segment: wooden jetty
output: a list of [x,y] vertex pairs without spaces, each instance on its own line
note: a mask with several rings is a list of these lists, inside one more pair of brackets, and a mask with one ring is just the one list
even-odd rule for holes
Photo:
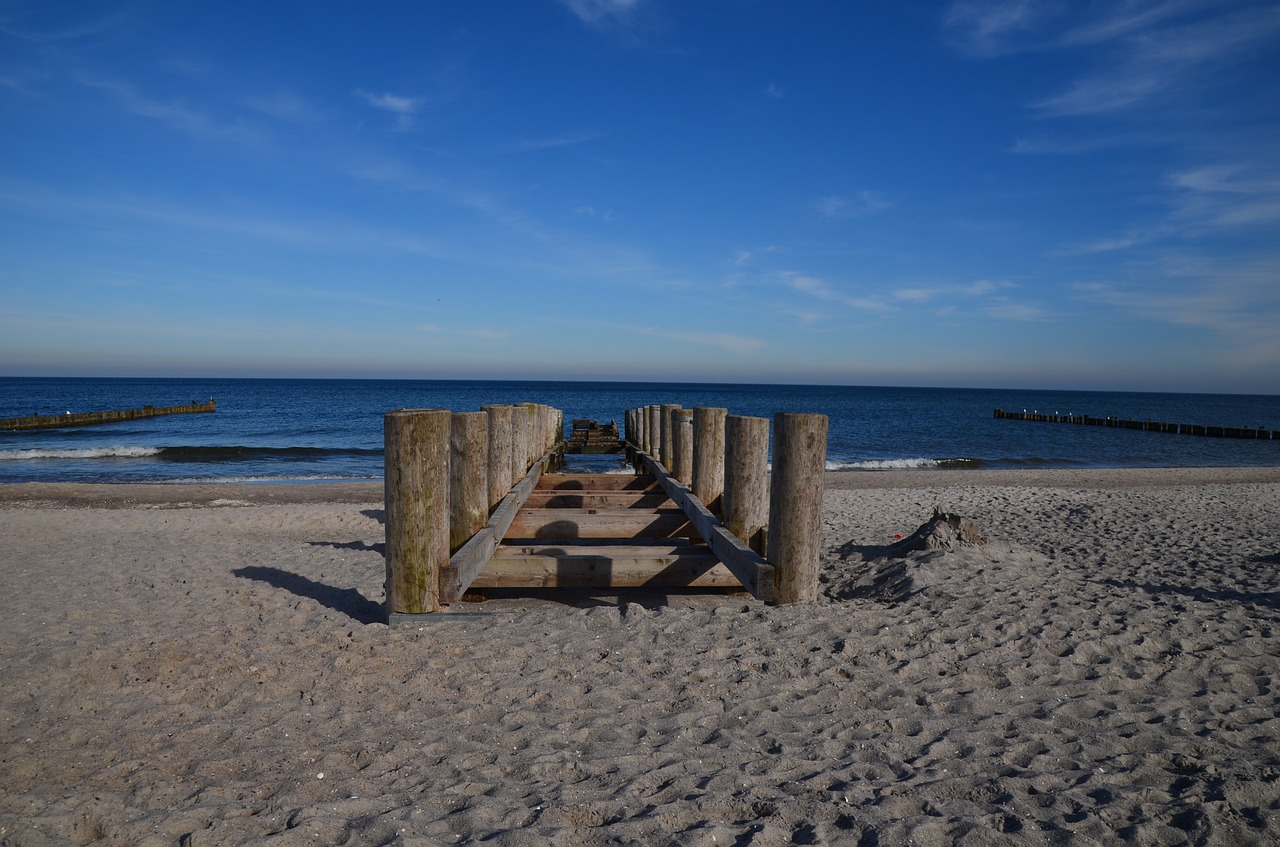
[[744,590],[772,604],[816,599],[827,426],[826,416],[784,413],[774,417],[773,471],[769,471],[769,420],[728,415],[725,409],[684,410],[670,404],[628,410],[623,446],[636,471],[629,474],[568,474],[555,472],[569,443],[564,437],[562,411],[531,403],[458,413],[443,409],[399,409],[385,415],[387,612],[389,624],[404,625],[449,609],[468,592],[496,588],[695,588]]
[[1132,420],[1109,417],[1100,418],[1084,415],[1031,412],[1024,410],[1020,412],[1008,411],[996,408],[993,417],[1000,419],[1111,427],[1124,429],[1196,436],[1262,440],[1280,440],[1280,430],[1272,430],[1262,427],[1229,427],[1160,422],[1149,420]]
[[68,411],[60,415],[36,415],[21,417],[0,419],[0,430],[30,430],[49,429],[106,424],[176,414],[209,413],[216,412],[216,401],[211,397],[207,403],[194,403],[174,406],[158,407],[149,405],[136,409],[75,413]]
[[595,421],[586,419],[575,419],[572,423],[572,427],[565,450],[568,454],[615,454],[625,452],[625,444],[620,440],[616,422],[612,421],[606,424],[601,424]]

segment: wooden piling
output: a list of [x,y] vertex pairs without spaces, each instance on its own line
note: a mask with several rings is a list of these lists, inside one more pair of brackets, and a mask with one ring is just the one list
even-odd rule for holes
[[696,407],[693,411],[693,464],[691,486],[694,494],[713,514],[720,514],[720,502],[724,489],[725,465],[725,421],[728,409],[709,407]]
[[384,417],[384,462],[386,603],[389,621],[397,615],[431,613],[439,610],[439,572],[449,561],[449,466],[451,415],[448,409],[403,409],[389,412]]
[[765,529],[769,516],[768,486],[769,482],[768,460],[769,422],[767,418],[727,415],[725,422],[725,447],[724,490],[722,498],[723,522],[729,531],[762,556],[765,551]]
[[514,486],[523,478],[528,467],[528,457],[529,453],[528,434],[526,423],[526,417],[520,405],[512,405],[512,481]]
[[822,503],[828,427],[826,415],[799,413],[779,413],[774,416],[774,437],[768,531],[767,560],[775,567],[775,599],[778,604],[811,601],[817,599],[819,564],[821,548]]
[[452,414],[449,471],[450,508],[449,515],[449,546],[451,555],[485,524],[489,507],[488,482],[488,416],[485,411]]
[[511,418],[513,411],[511,405],[490,404],[481,407],[488,417],[488,469],[487,473],[488,497],[488,508],[493,509],[513,487],[512,468]]
[[669,471],[675,462],[674,451],[674,414],[681,407],[677,404],[661,404],[661,434],[660,461]]
[[660,462],[661,440],[661,405],[652,404],[648,407],[649,413],[649,445],[645,452]]
[[694,454],[692,412],[688,410],[678,409],[673,412],[673,460],[672,475],[681,483],[687,486],[691,484]]

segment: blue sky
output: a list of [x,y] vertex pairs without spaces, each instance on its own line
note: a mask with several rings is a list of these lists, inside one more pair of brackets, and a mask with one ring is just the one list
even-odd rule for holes
[[509,0],[505,2],[37,2],[0,4],[0,374],[612,379],[1280,392],[1280,3],[1224,0],[960,0],[938,3],[797,2],[776,0]]

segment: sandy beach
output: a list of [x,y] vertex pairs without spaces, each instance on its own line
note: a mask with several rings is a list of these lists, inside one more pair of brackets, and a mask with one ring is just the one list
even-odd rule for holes
[[[237,486],[23,484],[0,488],[0,845],[603,845],[1276,845],[1280,831],[1280,468],[1235,469],[830,473],[826,480],[822,597],[815,603],[773,608],[744,596],[521,594],[468,605],[420,626],[389,630],[383,623],[382,484]],[[892,541],[915,530],[939,504],[980,524],[984,545],[885,558]]]

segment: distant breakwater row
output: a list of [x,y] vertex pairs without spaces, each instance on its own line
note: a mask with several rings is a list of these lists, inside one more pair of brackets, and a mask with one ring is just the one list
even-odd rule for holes
[[1031,412],[1024,410],[1020,412],[1008,411],[996,408],[993,415],[997,419],[1017,420],[1097,426],[1195,436],[1262,440],[1280,440],[1280,430],[1272,430],[1261,427],[1229,427],[1160,422],[1149,420],[1133,420],[1110,417],[1101,418],[1083,415]]
[[63,414],[47,415],[36,414],[31,416],[0,419],[0,430],[30,430],[47,429],[104,424],[175,414],[211,413],[216,411],[216,403],[213,397],[206,403],[194,403],[174,406],[158,407],[148,405],[138,409],[117,410],[75,413],[68,411]]

